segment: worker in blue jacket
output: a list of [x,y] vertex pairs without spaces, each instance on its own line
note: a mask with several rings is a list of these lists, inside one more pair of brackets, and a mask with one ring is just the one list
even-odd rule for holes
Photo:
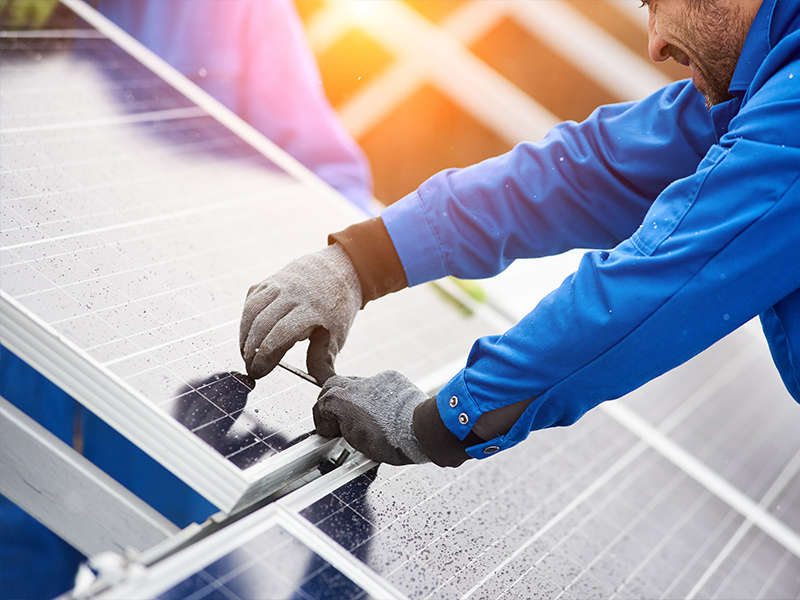
[[[324,386],[314,410],[318,432],[327,436],[343,435],[354,447],[374,459],[396,464],[431,462],[454,467],[469,458],[482,458],[518,444],[533,430],[571,424],[597,404],[622,396],[689,359],[758,315],[775,362],[790,393],[800,401],[800,27],[800,2],[785,0],[645,0],[649,14],[649,54],[654,61],[672,59],[692,69],[692,80],[672,84],[641,101],[600,107],[583,123],[566,122],[552,129],[540,143],[522,143],[508,153],[463,169],[440,172],[375,218],[331,235],[327,249],[295,261],[248,292],[239,333],[242,354],[252,377],[263,377],[295,341],[309,336],[308,369]],[[576,271],[505,334],[476,340],[465,367],[431,399],[395,371],[364,378],[333,376],[333,361],[359,308],[382,295],[441,277],[480,278],[497,274],[517,258],[553,255],[575,248],[589,248]]]

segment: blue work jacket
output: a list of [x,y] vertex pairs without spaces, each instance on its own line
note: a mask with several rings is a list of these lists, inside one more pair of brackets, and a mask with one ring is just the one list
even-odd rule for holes
[[[559,124],[539,143],[522,143],[506,154],[460,170],[443,170],[381,215],[411,286],[448,275],[464,278],[484,278],[499,273],[517,258],[553,255],[575,248],[596,249],[584,255],[578,269],[507,333],[476,340],[465,367],[437,395],[438,410],[447,428],[463,441],[483,412],[536,397],[507,434],[468,449],[470,456],[481,458],[486,447],[508,448],[525,439],[531,430],[571,424],[597,404],[623,395],[684,362],[758,315],[783,381],[795,399],[800,400],[800,33],[800,2],[765,0],[748,34],[730,89],[735,98],[708,111],[700,94],[689,81],[674,83],[642,101],[601,107],[584,122]],[[461,401],[453,409],[448,401],[454,395]]]

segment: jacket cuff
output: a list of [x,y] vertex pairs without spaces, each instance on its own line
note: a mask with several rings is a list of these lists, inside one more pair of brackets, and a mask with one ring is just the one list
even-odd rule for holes
[[370,301],[408,287],[408,283],[404,269],[390,237],[381,216],[349,226],[345,230],[328,235],[328,244],[340,243],[354,264],[362,290],[362,308]]
[[412,420],[414,433],[422,449],[431,461],[441,467],[457,467],[471,457],[465,450],[469,447],[485,442],[472,432],[467,435],[465,439],[461,440],[446,427],[439,414],[435,396],[419,404],[415,409]]

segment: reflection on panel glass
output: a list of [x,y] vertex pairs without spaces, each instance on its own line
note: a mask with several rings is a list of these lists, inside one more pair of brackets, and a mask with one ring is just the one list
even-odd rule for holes
[[258,598],[281,600],[366,600],[369,596],[358,586],[317,554],[277,525],[251,541],[205,568],[159,596],[159,600],[199,600],[213,598],[224,598],[228,600],[248,600]]
[[372,539],[377,530],[372,509],[366,495],[367,490],[377,477],[378,467],[372,469],[350,481],[332,494],[326,496],[301,511],[300,514],[337,542],[345,549],[364,562],[368,561]]
[[205,380],[195,381],[185,387],[169,405],[172,416],[236,465],[243,469],[266,457],[285,449],[310,436],[310,432],[304,432],[291,438],[286,437],[287,432],[270,428],[258,416],[259,408],[253,407],[246,411],[249,395],[256,388],[256,381],[247,375],[234,372],[215,374]]

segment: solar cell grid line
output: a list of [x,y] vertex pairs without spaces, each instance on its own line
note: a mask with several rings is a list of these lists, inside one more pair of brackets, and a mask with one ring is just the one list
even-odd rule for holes
[[[744,538],[753,526],[752,521],[746,520],[737,530],[687,595],[687,600],[696,598],[705,585],[715,574],[719,568]],[[790,479],[800,473],[800,451],[798,451],[785,467],[767,491],[759,503],[763,507],[769,507],[789,483]]]
[[[792,424],[797,422],[795,403],[772,374],[773,366],[763,352],[759,361],[752,364],[744,376],[733,377],[727,386],[708,400],[704,407],[706,414],[726,414],[726,419],[713,427],[713,419],[704,419],[685,424],[672,438],[751,497],[758,500],[800,448],[800,443],[793,434]],[[765,412],[770,418],[762,418]]]
[[[759,582],[753,586],[754,592],[751,596],[759,600],[778,597],[796,598],[800,597],[797,592],[796,585],[781,585],[780,581],[786,572],[797,572],[797,565],[791,565],[793,558],[790,553],[785,552],[777,562],[772,564],[765,570],[770,571],[770,577],[765,582]],[[736,573],[744,570],[749,572],[752,568],[752,563],[760,561],[762,548],[759,542],[763,541],[764,535],[760,533],[753,535],[752,531],[748,536],[758,540],[750,544],[747,553],[728,567],[730,573]],[[721,579],[713,595],[715,599],[730,597],[729,587],[731,578],[727,576]]]
[[[721,510],[721,503],[702,489],[698,493],[692,481],[651,451],[633,474],[624,474],[628,487],[610,486],[599,504],[564,526],[564,531],[554,530],[503,567],[492,571],[491,566],[498,566],[497,549],[507,554],[509,539],[495,543],[482,556],[494,558],[495,563],[478,560],[465,563],[458,557],[465,549],[449,547],[450,557],[436,541],[418,552],[414,549],[404,561],[400,550],[393,554],[381,548],[389,542],[378,533],[372,539],[370,547],[378,556],[367,557],[367,563],[381,574],[381,567],[387,560],[396,562],[390,568],[399,578],[394,581],[412,597],[440,597],[440,588],[461,590],[457,597],[471,597],[463,587],[464,581],[477,581],[486,570],[492,573],[471,593],[477,598],[497,597],[489,592],[530,583],[531,576],[544,589],[551,589],[553,598],[565,587],[577,597],[586,597],[585,592],[601,589],[602,597],[608,597],[619,587],[620,597],[629,597],[638,590],[642,593],[637,597],[656,597],[696,568],[691,565],[707,563],[715,550],[724,544],[726,535],[735,524],[728,521],[742,518],[728,510]],[[683,490],[677,498],[651,493],[640,514],[636,505],[618,510],[623,494],[643,492],[635,486],[641,476],[652,471],[654,462],[659,463],[666,482],[665,493]],[[417,568],[435,576],[441,574],[442,566],[428,563],[420,557],[435,557],[451,564],[456,561],[459,574],[436,581],[437,589],[411,592],[401,584],[420,575]],[[324,521],[331,519],[329,512],[357,496],[344,489],[334,496],[338,503],[328,498],[317,508]],[[661,503],[675,503],[682,495],[685,499],[665,519]],[[394,533],[406,531],[394,543],[407,542],[413,528],[394,528]],[[698,529],[694,519],[699,517],[701,522],[710,522],[712,536]],[[530,539],[531,529],[525,529],[522,535],[506,535],[518,541]],[[658,550],[640,564],[640,556],[646,556],[651,542]],[[631,531],[625,531],[631,515],[638,519]],[[648,535],[642,535],[641,527],[651,519],[656,525],[649,524]],[[391,493],[384,493],[384,499],[396,501]],[[680,584],[685,593],[692,581]],[[335,537],[339,527],[327,531]],[[671,557],[671,562],[661,563],[665,557]],[[639,537],[627,535],[635,530]],[[586,562],[577,562],[582,554]],[[571,542],[578,536],[578,546]],[[346,535],[342,541],[349,546]],[[630,581],[624,582],[629,573]]]
[[[91,36],[69,41],[52,37],[43,38],[3,36],[0,40],[3,117],[1,136],[3,191],[0,273],[2,277],[3,341],[159,459],[226,511],[254,498],[292,472],[291,461],[320,462],[333,444],[308,437],[317,388],[287,373],[278,371],[256,385],[239,375],[238,318],[247,288],[294,257],[320,248],[328,232],[348,225],[358,212],[302,169],[286,172],[287,159],[268,142],[257,148],[198,107],[107,39]],[[352,374],[368,374],[391,365],[414,376],[456,359],[485,328],[477,319],[465,317],[428,288],[407,292],[403,300],[368,308],[353,330],[352,358],[342,363]],[[428,332],[416,313],[424,310],[437,325]],[[188,438],[174,427],[176,419],[196,434]],[[302,347],[287,359],[302,366]],[[91,103],[94,121],[85,113],[87,97]],[[198,450],[197,437],[212,447]],[[59,97],[59,84],[71,91]],[[130,406],[144,406],[136,416]]]
[[800,535],[772,514],[759,507],[752,499],[664,435],[648,426],[638,417],[622,406],[609,407],[606,412],[619,422],[642,432],[643,438],[647,443],[709,490],[735,510],[753,520],[768,534],[800,558]]
[[[638,459],[645,448],[643,444],[639,443],[631,448],[621,457],[587,486],[576,491],[560,511],[539,527],[516,549],[506,557],[467,592],[464,597],[476,596],[480,597],[484,592],[486,587],[497,585],[493,580],[496,574],[502,572],[523,557],[544,538],[552,535],[565,525],[570,526],[576,519],[580,519],[581,512],[585,510],[586,503],[631,465],[634,460]],[[549,559],[551,563],[562,558],[570,565],[570,569],[574,576],[574,582],[568,579],[555,582],[565,587],[574,585],[583,573],[578,564],[565,557]],[[589,566],[602,557],[602,549],[598,547],[598,555],[588,561]],[[514,583],[524,577],[532,569],[527,569]],[[547,561],[548,557],[539,557],[536,562]],[[559,538],[554,547],[558,548],[563,538]],[[559,553],[552,556],[559,557]]]
[[[759,589],[764,593],[762,597],[779,598],[797,597],[798,591],[797,583],[792,573],[796,573],[800,563],[796,556],[777,543],[761,530],[753,528],[745,535],[744,544],[732,545],[744,523],[730,537],[724,547],[707,559],[693,571],[688,582],[684,583],[680,593],[681,597],[689,597],[692,589],[697,591],[707,573],[712,573],[705,587],[701,588],[699,597],[758,597]],[[712,591],[725,585],[725,592],[717,595]],[[724,559],[721,563],[717,562],[724,555]]]
[[[679,473],[671,473],[660,476],[661,487],[656,490],[649,490],[650,494],[643,494],[639,491],[643,501],[635,507],[637,511],[629,520],[602,548],[597,554],[581,565],[583,569],[576,579],[579,583],[584,574],[591,578],[604,555],[636,552],[640,555],[628,565],[630,570],[623,580],[604,586],[607,597],[611,597],[619,590],[623,590],[623,595],[630,594],[632,585],[647,585],[647,591],[639,589],[638,594],[642,596],[655,595],[657,588],[650,580],[646,584],[637,580],[637,574],[647,568],[653,558],[658,556],[654,547],[666,545],[667,539],[663,519],[653,518],[663,498],[675,493],[686,481],[686,477]],[[627,474],[624,480],[603,503],[604,507],[612,500],[621,502],[627,507],[628,503],[624,498],[625,491],[635,484],[635,479],[648,476],[652,470],[659,469],[660,457],[652,452],[643,456],[634,469]],[[562,545],[574,553],[574,544],[570,545],[570,540],[575,536],[586,533],[583,523],[579,523],[564,539]],[[604,512],[602,508],[595,508],[584,519],[588,522]]]
[[[463,593],[465,584],[480,578],[487,568],[505,558],[498,550],[509,553],[508,543],[522,544],[536,529],[536,524],[558,510],[556,506],[575,493],[574,486],[582,487],[582,481],[563,483],[555,481],[554,474],[571,465],[579,453],[574,446],[556,444],[546,453],[540,445],[534,455],[539,459],[514,463],[517,471],[505,481],[507,462],[486,460],[450,473],[432,467],[421,473],[415,468],[400,470],[383,467],[372,477],[363,476],[301,512],[345,547],[364,554],[367,565],[387,577],[412,597],[440,597],[440,587],[455,578]],[[377,532],[371,536],[338,526],[337,520],[355,513],[362,528],[365,520]],[[535,482],[535,475],[540,473],[553,488],[547,505],[540,505],[534,500],[542,482]],[[513,530],[506,541],[486,554],[484,546],[496,531],[507,526]],[[422,557],[429,557],[445,552],[440,563],[422,561]],[[526,518],[524,508],[527,497],[534,509]],[[508,510],[508,514],[493,515],[495,505]],[[496,562],[481,564],[481,558],[489,555]],[[523,523],[511,528],[507,521]],[[486,499],[487,490],[494,490],[490,499]],[[415,561],[420,563],[419,570],[411,567]],[[576,436],[579,432],[573,429],[569,434]]]

